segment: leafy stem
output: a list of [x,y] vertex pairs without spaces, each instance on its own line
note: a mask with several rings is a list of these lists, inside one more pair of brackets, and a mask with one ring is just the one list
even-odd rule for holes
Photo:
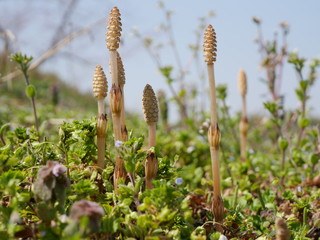
[[300,128],[299,134],[298,136],[297,147],[300,146],[301,141],[303,137],[305,129],[309,124],[309,120],[306,117],[306,108],[307,100],[309,99],[308,92],[310,88],[314,83],[317,76],[317,74],[316,70],[320,65],[320,59],[315,59],[311,61],[310,60],[309,69],[309,74],[307,78],[306,79],[303,75],[303,71],[305,66],[306,59],[301,57],[299,57],[298,53],[293,53],[289,54],[288,62],[292,64],[298,76],[299,84],[298,88],[296,90],[296,94],[298,98],[301,103],[300,117],[298,120],[298,124]]
[[26,84],[26,93],[27,95],[31,100],[35,122],[35,126],[38,133],[39,133],[39,125],[36,108],[35,99],[36,92],[34,87],[30,84],[28,72],[30,66],[30,62],[31,62],[33,58],[32,56],[28,57],[27,55],[22,55],[21,53],[17,53],[11,56],[11,60],[16,62],[18,65],[18,67],[23,74]]

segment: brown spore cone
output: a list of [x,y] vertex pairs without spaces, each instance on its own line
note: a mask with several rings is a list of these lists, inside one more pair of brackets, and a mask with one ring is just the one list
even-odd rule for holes
[[121,20],[121,15],[118,8],[116,7],[114,7],[111,11],[109,15],[108,22],[106,37],[107,47],[110,51],[114,51],[118,49],[119,48],[121,32],[122,30],[121,25],[122,27]]
[[208,26],[204,34],[204,41],[203,48],[204,52],[203,57],[204,55],[205,61],[209,64],[213,64],[216,60],[217,53],[216,55],[217,47],[216,34],[214,29],[213,29],[212,25],[208,25]]
[[95,69],[93,80],[93,91],[94,97],[98,99],[105,98],[107,95],[108,88],[107,81],[105,74],[102,67],[99,65],[97,65]]
[[147,123],[154,123],[158,122],[158,118],[159,112],[158,104],[156,96],[152,88],[149,84],[147,84],[144,89],[143,93],[143,97],[142,102],[143,106],[144,118]]

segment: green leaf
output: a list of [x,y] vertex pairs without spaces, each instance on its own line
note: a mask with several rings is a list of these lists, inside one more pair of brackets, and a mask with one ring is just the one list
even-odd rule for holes
[[307,128],[305,127],[309,126],[310,120],[308,118],[304,118],[300,116],[298,119],[298,124],[300,128]]
[[134,172],[135,168],[135,166],[134,162],[130,159],[128,161],[127,159],[124,163],[125,168],[127,172]]
[[36,91],[34,86],[32,85],[28,85],[26,88],[26,95],[30,98],[34,98],[36,94]]
[[308,81],[306,80],[302,80],[301,79],[300,84],[301,89],[305,91],[307,89],[308,85]]
[[187,90],[183,89],[179,92],[178,96],[182,98],[186,95],[186,91]]
[[217,98],[223,100],[225,100],[227,97],[227,85],[225,84],[219,84],[216,89],[217,94]]
[[171,75],[173,68],[172,66],[164,66],[166,67],[159,68],[160,72],[166,79],[168,84],[170,84],[174,81],[171,76]]
[[166,207],[162,208],[161,212],[158,214],[157,219],[158,220],[161,222],[166,222],[171,221],[174,217],[176,215],[177,211],[172,211],[172,209],[169,209],[168,206],[164,206]]
[[311,154],[309,158],[309,162],[310,160],[311,164],[316,165],[319,161],[320,157],[319,159],[319,154]]
[[300,101],[303,101],[304,97],[304,94],[302,90],[300,89],[296,89],[295,91],[297,96]]
[[278,109],[277,104],[278,103],[272,102],[265,102],[264,105],[265,109],[266,109],[273,115],[275,115]]
[[10,59],[13,61],[14,61],[20,65],[22,69],[28,69],[31,61],[33,60],[33,57],[32,56],[28,57],[27,55],[23,55],[22,53],[16,53],[12,55],[11,55]]
[[283,138],[284,137],[279,137],[278,141],[278,145],[280,149],[280,150],[284,151],[286,150],[288,146],[288,142],[287,139]]

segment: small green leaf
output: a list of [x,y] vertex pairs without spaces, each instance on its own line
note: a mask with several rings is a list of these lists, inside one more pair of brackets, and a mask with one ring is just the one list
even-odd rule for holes
[[183,98],[184,96],[185,98],[186,92],[186,91],[187,90],[183,89],[179,92],[179,97]]
[[28,85],[26,88],[26,95],[30,98],[31,98],[35,97],[36,93],[35,87],[32,85]]
[[225,84],[221,84],[217,86],[216,90],[217,94],[217,98],[223,100],[225,100],[227,97],[227,85]]
[[265,102],[264,105],[265,109],[266,109],[273,115],[275,115],[277,110],[277,104],[274,102]]
[[306,90],[308,86],[308,81],[307,80],[304,80],[300,81],[300,86],[302,90]]
[[300,101],[303,101],[304,97],[304,94],[302,90],[300,89],[296,89],[295,91],[297,96]]
[[283,138],[284,137],[279,137],[278,141],[278,145],[280,149],[280,150],[284,151],[286,150],[288,146],[288,142],[287,139]]
[[309,159],[311,163],[311,164],[316,165],[319,161],[319,154],[311,154],[309,158]]
[[310,120],[308,118],[304,118],[300,116],[298,120],[298,124],[300,128],[307,128],[305,127],[309,126]]

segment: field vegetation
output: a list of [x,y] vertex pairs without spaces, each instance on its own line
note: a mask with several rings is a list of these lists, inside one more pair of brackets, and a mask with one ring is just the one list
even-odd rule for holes
[[[4,77],[19,68],[20,75],[12,80],[0,80],[0,239],[43,239],[47,240],[112,239],[186,239],[201,240],[298,239],[320,239],[320,131],[319,118],[311,117],[309,104],[310,90],[318,79],[319,59],[305,59],[298,54],[289,52],[286,40],[289,30],[288,24],[282,22],[279,26],[283,39],[264,40],[259,34],[257,44],[261,60],[259,64],[265,73],[265,85],[269,98],[262,106],[269,115],[247,114],[247,96],[252,90],[246,74],[249,70],[241,69],[233,82],[238,85],[242,108],[237,114],[231,114],[227,105],[228,85],[216,85],[214,72],[215,62],[219,61],[219,44],[216,40],[219,31],[209,24],[211,16],[202,19],[196,34],[199,38],[198,45],[191,45],[191,50],[207,71],[198,77],[204,84],[206,94],[201,97],[207,103],[208,109],[199,108],[193,101],[201,94],[187,87],[184,73],[180,67],[180,59],[174,42],[169,46],[176,55],[177,66],[160,64],[153,40],[135,32],[135,36],[141,40],[170,89],[170,93],[153,91],[152,80],[141,92],[141,107],[144,117],[125,110],[126,94],[133,89],[126,89],[125,60],[121,58],[121,17],[120,10],[114,6],[108,18],[105,51],[110,60],[109,69],[103,69],[99,64],[92,72],[93,93],[83,94],[59,80],[57,75],[30,68],[33,58],[20,53],[2,51],[0,70]],[[285,110],[280,89],[283,67],[286,63],[296,71],[299,84],[295,92],[300,105],[294,110]],[[165,28],[171,41],[171,13],[161,4],[166,20]],[[169,110],[174,104],[177,111],[177,122],[170,121]],[[253,17],[253,22],[257,27],[258,33],[262,34],[262,20]],[[106,75],[109,71],[111,77],[107,80]]]

